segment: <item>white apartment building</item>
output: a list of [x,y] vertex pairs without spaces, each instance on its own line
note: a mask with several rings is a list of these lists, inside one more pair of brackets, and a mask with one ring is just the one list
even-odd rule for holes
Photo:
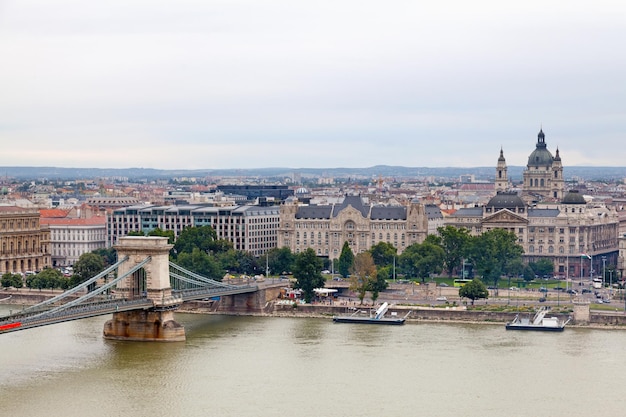
[[261,256],[271,249],[277,247],[277,233],[280,217],[280,211],[278,206],[252,206],[248,205],[221,207],[198,205],[174,205],[168,206],[146,205],[138,205],[115,210],[107,216],[107,243],[109,247],[115,245],[119,237],[126,236],[129,232],[136,231],[147,233],[157,228],[167,231],[172,229],[176,238],[185,227],[211,226],[216,231],[218,239],[224,239],[232,242],[235,249],[249,252],[254,256]]
[[91,252],[98,249],[106,248],[106,219],[103,215],[89,218],[41,218],[40,222],[43,226],[47,226],[50,230],[50,248],[52,267],[70,266],[77,262],[82,254]]

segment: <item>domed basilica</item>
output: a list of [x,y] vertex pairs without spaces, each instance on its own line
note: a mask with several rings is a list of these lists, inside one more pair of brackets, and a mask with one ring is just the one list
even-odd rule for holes
[[596,275],[601,269],[603,256],[609,265],[617,265],[618,249],[619,220],[616,212],[603,204],[587,202],[576,189],[566,193],[562,162],[557,148],[554,157],[547,148],[544,131],[540,129],[535,149],[529,156],[520,192],[513,191],[507,173],[507,167],[502,148],[497,162],[495,180],[496,195],[484,206],[459,209],[444,220],[447,225],[466,228],[475,236],[494,228],[501,228],[516,234],[520,245],[524,247],[524,261],[535,262],[543,258],[549,259],[555,266],[555,275],[571,277],[589,277],[594,270]]

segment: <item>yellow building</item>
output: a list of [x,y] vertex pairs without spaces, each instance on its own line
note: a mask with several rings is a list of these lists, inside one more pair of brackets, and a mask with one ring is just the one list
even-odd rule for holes
[[366,203],[361,196],[346,196],[340,203],[323,205],[305,204],[289,199],[280,207],[280,225],[278,231],[278,247],[288,247],[294,253],[299,253],[311,247],[318,256],[339,259],[344,242],[348,242],[351,249],[355,254],[369,250],[374,245],[380,242],[391,243],[400,253],[411,244],[424,242],[428,229],[428,219],[424,205],[414,202],[404,205],[378,205]]
[[13,206],[0,206],[0,275],[7,272],[24,274],[28,271],[38,271],[51,265],[51,257],[49,248],[50,232],[48,228],[40,228],[40,213],[38,209],[29,209]]

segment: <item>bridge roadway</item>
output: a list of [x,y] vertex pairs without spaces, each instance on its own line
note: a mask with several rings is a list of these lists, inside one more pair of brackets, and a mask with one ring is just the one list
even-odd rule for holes
[[162,310],[175,309],[185,301],[189,301],[211,297],[216,297],[254,292],[258,290],[258,286],[254,285],[200,288],[183,290],[172,290],[172,297],[166,297],[157,303],[146,297],[133,299],[109,298],[87,303],[83,303],[64,308],[58,311],[51,311],[61,306],[51,306],[47,310],[37,311],[29,313],[17,313],[13,315],[0,318],[0,334],[69,321],[126,311],[142,309],[158,309]]

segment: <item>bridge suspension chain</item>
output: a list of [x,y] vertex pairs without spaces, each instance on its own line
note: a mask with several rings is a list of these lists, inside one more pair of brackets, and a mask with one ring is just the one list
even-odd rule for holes
[[85,301],[102,294],[115,285],[120,281],[136,272],[152,260],[149,255],[145,260],[137,264],[123,275],[119,276],[106,284],[74,300],[38,314],[30,318],[32,318],[55,313],[82,303]]
[[94,283],[99,279],[104,277],[110,273],[115,270],[121,265],[128,260],[128,257],[125,257],[93,277],[82,283],[50,299],[44,301],[38,304],[25,308],[23,312],[28,312],[40,310],[41,308],[51,304],[53,304],[78,292],[86,288],[90,285]]

